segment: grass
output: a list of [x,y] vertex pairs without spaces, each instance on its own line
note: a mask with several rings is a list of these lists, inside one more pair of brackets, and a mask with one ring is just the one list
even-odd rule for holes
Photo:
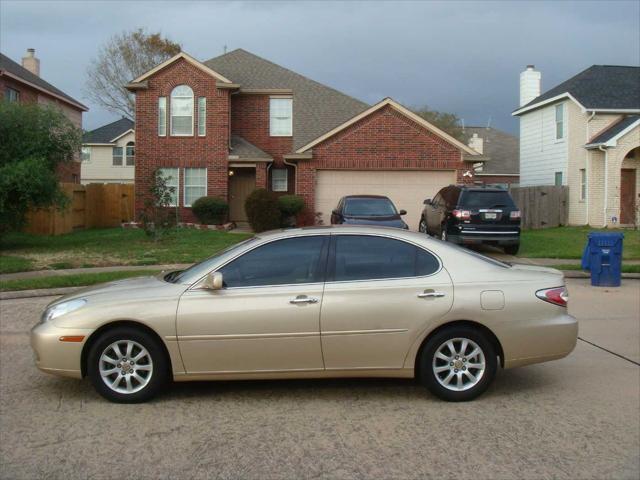
[[251,235],[206,230],[180,229],[170,236],[157,243],[150,239],[139,229],[112,228],[84,230],[58,236],[42,236],[23,233],[14,233],[8,234],[0,240],[0,248],[2,252],[0,273],[45,269],[54,269],[96,266],[134,265],[147,265],[177,263],[192,263],[203,259],[233,244],[248,238]]
[[[551,268],[562,270],[573,270],[578,271],[582,270],[581,265],[571,264],[559,264],[557,265],[552,265]],[[640,273],[640,265],[626,265],[622,264],[622,273]]]
[[583,249],[586,244],[588,233],[593,231],[614,232],[624,232],[623,251],[623,259],[640,259],[640,234],[639,230],[623,229],[616,229],[600,230],[587,227],[559,227],[554,228],[535,230],[524,230],[521,235],[521,245],[518,257],[541,258],[578,259],[582,257]]
[[152,275],[159,273],[159,270],[138,270],[134,271],[107,272],[69,275],[6,281],[0,281],[0,291],[9,291],[67,287],[86,286],[127,278],[139,276]]

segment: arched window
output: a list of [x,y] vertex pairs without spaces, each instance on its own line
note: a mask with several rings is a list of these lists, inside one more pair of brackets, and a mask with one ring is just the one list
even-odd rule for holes
[[134,143],[135,142],[131,141],[126,144],[126,166],[134,166],[135,164],[135,160]]
[[193,135],[194,96],[193,91],[189,86],[183,85],[179,85],[172,90],[171,95],[170,107],[171,129],[171,135],[176,136],[186,136]]

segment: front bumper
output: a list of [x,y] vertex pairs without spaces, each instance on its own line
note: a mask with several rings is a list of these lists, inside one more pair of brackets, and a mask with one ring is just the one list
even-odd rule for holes
[[[82,378],[81,367],[81,356],[83,347],[93,330],[61,328],[56,326],[51,322],[35,324],[30,333],[30,342],[34,353],[36,366],[42,371],[56,375],[77,378]],[[72,337],[84,337],[82,341],[61,341],[61,337]]]

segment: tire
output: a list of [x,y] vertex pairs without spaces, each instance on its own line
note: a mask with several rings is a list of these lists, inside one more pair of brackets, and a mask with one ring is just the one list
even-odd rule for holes
[[420,220],[419,227],[419,232],[423,233],[426,235],[428,235],[428,227],[426,221],[426,220],[423,216]]
[[[169,369],[169,361],[164,350],[157,339],[148,333],[132,327],[117,327],[103,333],[92,345],[87,358],[87,372],[91,382],[98,393],[109,401],[120,403],[139,403],[149,400],[158,394],[167,382]],[[120,352],[127,362],[121,362],[122,358],[117,358],[116,351]],[[109,386],[106,382],[114,382],[119,378],[114,388]],[[113,371],[107,376],[104,371]],[[127,359],[127,351],[131,357]],[[105,361],[105,356],[110,359]]]
[[515,255],[518,253],[520,246],[521,245],[518,244],[514,245],[509,245],[504,247],[504,249],[505,253],[511,255]]
[[[442,330],[429,339],[420,353],[418,364],[420,381],[431,393],[443,400],[454,402],[473,400],[483,393],[489,386],[495,377],[497,366],[497,359],[494,347],[482,332],[471,327],[463,326],[453,326]],[[451,342],[458,355],[458,360],[448,347]],[[480,353],[468,358],[475,348],[480,348]],[[449,357],[446,361],[436,354],[439,353]],[[470,365],[483,365],[483,368],[465,366]],[[467,345],[462,353],[463,343],[466,339]],[[475,382],[470,377],[476,378]],[[462,379],[460,384],[458,378]]]
[[448,240],[448,238],[446,230],[446,225],[442,225],[441,230],[441,239],[443,242],[447,242]]

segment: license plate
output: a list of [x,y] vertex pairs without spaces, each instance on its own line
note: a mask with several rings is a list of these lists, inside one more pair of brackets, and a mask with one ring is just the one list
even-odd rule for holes
[[485,219],[491,219],[495,220],[497,218],[497,214],[495,213],[485,213]]

